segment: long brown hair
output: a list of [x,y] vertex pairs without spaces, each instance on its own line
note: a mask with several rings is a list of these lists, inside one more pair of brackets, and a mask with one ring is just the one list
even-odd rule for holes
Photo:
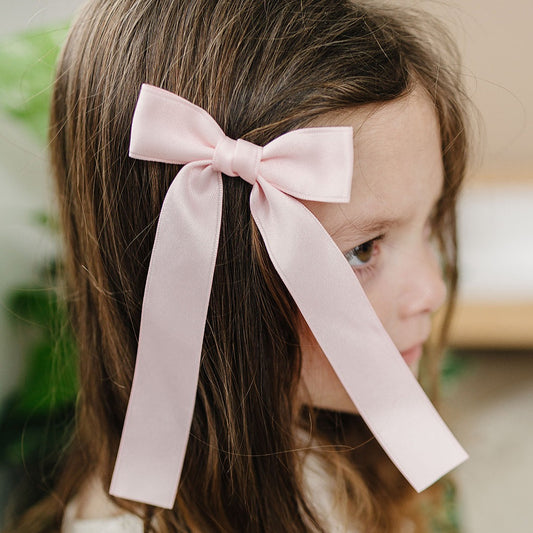
[[[20,526],[20,531],[58,530],[64,503],[75,495],[85,479],[95,474],[109,487],[133,374],[144,286],[160,208],[178,167],[127,158],[130,124],[140,85],[145,82],[173,91],[209,111],[227,135],[263,145],[286,131],[307,125],[325,113],[367,104],[388,102],[404,95],[421,84],[434,101],[441,128],[445,183],[435,222],[452,297],[456,278],[455,198],[465,170],[467,149],[464,103],[456,52],[442,28],[409,12],[335,0],[92,0],[84,7],[72,27],[58,66],[51,111],[50,150],[61,214],[65,246],[65,269],[70,317],[78,342],[80,387],[76,432],[54,496],[26,516],[26,525],[40,515],[40,527]],[[359,417],[314,411],[294,412],[294,402],[300,369],[296,307],[272,265],[249,211],[250,186],[242,180],[224,177],[224,199],[221,235],[205,333],[197,397],[187,453],[175,508],[169,511],[115,502],[141,515],[159,531],[244,532],[302,532],[325,531],[302,486],[302,452],[297,451],[295,427],[305,427],[319,443],[335,445],[322,455],[340,479],[348,510],[362,531],[396,531],[405,516],[416,522],[412,493],[381,451],[374,443],[356,447],[370,438]],[[341,453],[339,446],[348,444],[356,450]]]

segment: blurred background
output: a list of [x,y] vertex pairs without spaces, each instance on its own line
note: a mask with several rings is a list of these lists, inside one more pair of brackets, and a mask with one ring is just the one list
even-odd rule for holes
[[[479,109],[482,119],[477,159],[468,178],[459,207],[460,258],[461,281],[458,308],[451,329],[451,345],[443,377],[444,415],[454,432],[470,454],[470,460],[455,471],[459,517],[463,533],[533,532],[533,525],[533,305],[533,72],[531,68],[533,4],[530,0],[508,0],[504,5],[496,0],[451,2],[396,0],[390,3],[415,4],[438,15],[452,30],[462,51],[469,94]],[[50,430],[50,411],[54,412],[52,424],[63,429],[62,420],[68,420],[76,385],[68,363],[61,367],[61,379],[52,398],[47,387],[53,373],[51,353],[58,362],[72,349],[68,335],[58,330],[63,311],[52,285],[58,247],[53,215],[55,211],[47,167],[46,144],[46,116],[53,63],[71,18],[81,0],[0,0],[4,9],[0,24],[0,524],[7,493],[24,470],[39,478],[28,458],[53,459],[52,451],[65,435]],[[49,432],[50,450],[38,446],[43,431]]]

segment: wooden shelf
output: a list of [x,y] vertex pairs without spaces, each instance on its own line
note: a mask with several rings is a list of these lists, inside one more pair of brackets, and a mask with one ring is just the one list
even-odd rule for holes
[[529,165],[486,169],[466,182],[464,192],[459,202],[460,286],[455,314],[452,320],[449,339],[450,346],[474,349],[520,349],[533,350],[533,237],[531,230],[533,219],[533,166]]
[[507,303],[459,302],[452,320],[449,338],[449,344],[454,347],[469,348],[502,349],[533,349],[533,302]]

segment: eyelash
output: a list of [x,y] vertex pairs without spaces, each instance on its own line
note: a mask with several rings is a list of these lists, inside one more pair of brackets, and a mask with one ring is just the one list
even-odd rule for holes
[[[355,247],[347,252],[345,256],[350,265],[356,270],[358,274],[363,275],[368,275],[375,267],[375,262],[373,260],[378,251],[376,247],[377,242],[383,239],[384,235],[380,235]],[[366,246],[370,246],[372,247],[370,251],[371,255],[369,259],[365,262],[361,262],[355,265],[350,262],[354,259],[361,261],[357,258],[357,254]]]

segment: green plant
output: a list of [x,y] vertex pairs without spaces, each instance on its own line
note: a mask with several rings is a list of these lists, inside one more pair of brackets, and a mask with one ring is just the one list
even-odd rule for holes
[[[68,441],[73,418],[77,388],[75,363],[76,353],[74,340],[68,325],[64,299],[58,287],[56,259],[40,267],[37,281],[28,286],[14,287],[2,298],[11,318],[12,326],[26,348],[24,373],[18,387],[0,406],[0,462],[10,473],[19,488],[15,500],[15,509],[20,510],[39,498],[51,479],[62,450]],[[25,31],[0,42],[0,112],[17,121],[42,143],[46,140],[50,96],[55,62],[67,28]],[[46,214],[38,214],[37,223],[55,232],[54,218]]]
[[25,371],[18,387],[3,403],[0,409],[0,461],[11,473],[15,489],[12,503],[17,514],[42,496],[53,482],[56,466],[60,463],[61,454],[71,436],[77,391],[76,350],[74,339],[68,324],[65,302],[57,283],[55,260],[41,268],[38,282],[31,286],[17,287],[8,292],[6,302],[16,334],[27,348],[25,356]]
[[66,26],[27,31],[4,39],[0,43],[0,110],[19,121],[37,137],[42,142],[46,141],[49,104],[55,63],[59,52],[60,47],[66,36],[67,30]]
[[[20,336],[30,340],[26,358],[26,369],[19,387],[7,400],[0,412],[0,456],[5,463],[14,466],[21,466],[36,459],[39,454],[48,451],[42,449],[44,435],[54,426],[63,422],[64,416],[72,411],[77,393],[77,384],[75,362],[75,345],[71,332],[68,328],[64,304],[57,288],[51,287],[44,283],[32,287],[14,288],[7,297],[7,306],[13,316],[14,326]],[[49,273],[55,269],[53,264],[42,269],[41,280],[52,279]],[[45,448],[54,447],[58,439],[54,439],[55,443],[45,443]]]

